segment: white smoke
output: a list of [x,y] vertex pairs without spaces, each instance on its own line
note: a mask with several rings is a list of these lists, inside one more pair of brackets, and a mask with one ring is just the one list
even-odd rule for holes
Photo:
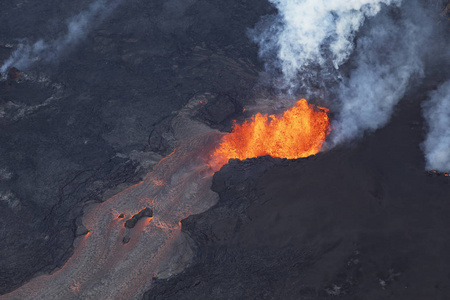
[[[347,61],[355,46],[353,42],[355,36],[367,17],[375,16],[380,10],[382,4],[400,5],[401,0],[269,0],[278,10],[278,16],[274,19],[267,19],[259,24],[256,29],[251,32],[252,37],[260,46],[260,56],[266,61],[268,69],[276,69],[282,72],[281,88],[286,88],[290,93],[311,75],[311,67],[318,66],[322,69],[337,68]],[[277,58],[274,63],[274,54]]]
[[355,58],[356,68],[350,72],[349,76],[340,83],[337,94],[338,103],[336,107],[338,111],[337,116],[333,123],[333,130],[330,143],[334,145],[359,136],[366,131],[373,131],[385,125],[389,120],[395,106],[404,95],[412,76],[422,74],[423,70],[420,48],[424,45],[431,31],[429,26],[413,20],[399,20],[395,21],[388,17],[380,18],[375,27],[371,27],[368,33],[359,39]]
[[57,59],[64,51],[73,46],[86,36],[93,25],[100,22],[113,11],[122,0],[115,0],[111,1],[103,0],[98,0],[90,4],[87,10],[83,11],[71,18],[67,22],[67,30],[65,34],[54,40],[50,41],[39,40],[33,43],[23,40],[12,54],[3,64],[0,68],[0,73],[5,73],[9,67],[15,66],[20,69],[25,69],[29,67],[34,63],[40,61],[48,62]]
[[450,172],[450,80],[440,86],[437,90],[430,93],[430,99],[423,104],[423,114],[428,126],[428,131],[427,136],[423,144],[423,149],[425,154],[426,168],[429,170],[435,170],[443,172]]
[[428,11],[419,1],[411,0],[401,6],[401,0],[269,0],[278,10],[277,16],[269,16],[262,20],[250,34],[260,48],[259,56],[265,60],[267,69],[275,78],[275,87],[294,95],[300,93],[309,97],[323,96],[325,92],[329,98],[323,100],[327,101],[334,114],[331,134],[325,147],[331,147],[360,136],[367,131],[373,131],[385,125],[389,120],[397,103],[403,98],[412,79],[417,79],[423,75],[423,57],[430,54],[437,46],[432,44],[436,38],[435,25],[428,15]]

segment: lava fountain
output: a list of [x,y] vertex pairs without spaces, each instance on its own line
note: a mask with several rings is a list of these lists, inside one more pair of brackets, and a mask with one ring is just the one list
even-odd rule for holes
[[319,152],[325,139],[329,132],[330,128],[329,118],[327,113],[328,109],[311,105],[305,99],[301,99],[291,108],[286,111],[279,117],[272,115],[263,115],[259,113],[253,116],[251,121],[246,121],[242,124],[234,124],[232,132],[224,136],[219,146],[215,151],[213,155],[213,162],[216,166],[220,167],[227,163],[229,159],[245,159],[268,155],[274,157],[293,159],[310,156]]
[[[291,158],[303,157],[315,154],[319,151],[329,131],[329,123],[326,109],[312,106],[303,99],[280,117],[257,114],[251,120],[240,125],[235,125],[232,133],[222,134],[193,119],[197,111],[206,101],[201,97],[194,97],[178,114],[173,120],[171,125],[178,143],[177,147],[173,153],[158,163],[142,182],[93,207],[84,214],[83,223],[89,230],[88,234],[76,241],[76,249],[73,255],[61,269],[50,275],[40,275],[18,289],[0,297],[3,300],[96,299],[141,299],[144,292],[149,289],[153,278],[164,279],[181,272],[191,260],[195,252],[192,240],[181,231],[181,220],[191,215],[203,212],[216,203],[219,196],[210,189],[214,172],[227,163],[229,158],[237,158],[242,159],[264,155]],[[139,221],[134,228],[127,228],[126,222],[145,207],[153,208],[153,218]]]

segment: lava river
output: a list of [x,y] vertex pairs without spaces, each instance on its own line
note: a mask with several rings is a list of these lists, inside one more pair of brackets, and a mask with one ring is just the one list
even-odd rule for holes
[[[96,299],[139,299],[150,286],[153,277],[166,278],[178,273],[190,262],[194,254],[193,245],[189,237],[181,231],[180,221],[192,214],[197,214],[206,210],[216,203],[218,196],[210,189],[213,175],[230,158],[242,159],[262,155],[270,155],[291,158],[308,156],[318,152],[329,130],[328,117],[324,109],[316,108],[301,100],[281,117],[257,115],[249,122],[235,126],[232,133],[222,134],[191,118],[203,101],[202,97],[195,97],[178,114],[172,122],[178,145],[175,151],[156,165],[153,171],[140,183],[131,187],[102,203],[94,205],[84,214],[83,223],[90,232],[76,241],[76,249],[73,255],[61,269],[50,275],[43,275],[36,277],[18,289],[1,297],[1,299]],[[145,207],[153,208],[153,218],[139,221],[132,230],[124,226],[125,221]],[[124,244],[122,239],[126,236],[130,238],[128,243]],[[213,149],[222,137],[218,149]],[[119,218],[119,214],[124,214],[124,218]]]

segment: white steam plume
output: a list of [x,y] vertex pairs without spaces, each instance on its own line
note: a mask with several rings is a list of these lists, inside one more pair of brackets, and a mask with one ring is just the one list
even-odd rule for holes
[[[427,9],[422,5],[425,1],[408,0],[400,9],[401,0],[269,0],[278,10],[278,15],[265,17],[250,34],[260,47],[260,55],[266,62],[266,67],[275,78],[275,86],[293,95],[297,93],[308,96],[323,95],[323,91],[331,95],[330,99],[325,99],[335,115],[332,127],[332,132],[325,147],[331,147],[360,136],[365,132],[375,130],[385,125],[389,120],[396,105],[405,94],[412,79],[423,75],[423,57],[432,53],[439,44],[433,45],[437,36]],[[347,62],[344,68],[340,67]]]
[[15,66],[20,69],[25,69],[29,67],[34,63],[38,61],[50,62],[56,59],[65,51],[70,47],[74,46],[78,42],[86,36],[91,26],[95,23],[101,22],[106,17],[117,7],[121,0],[115,0],[111,1],[103,0],[97,0],[90,4],[88,9],[79,13],[67,21],[67,32],[55,40],[49,41],[39,40],[33,43],[29,43],[26,41],[22,42],[7,60],[3,64],[0,68],[0,73],[5,73],[9,67]]
[[[311,74],[311,67],[315,66],[324,69],[338,69],[349,57],[353,51],[355,35],[364,22],[366,17],[375,16],[380,10],[382,4],[388,4],[400,5],[401,0],[269,0],[277,8],[279,13],[277,17],[260,22],[256,29],[250,32],[252,37],[260,46],[260,56],[267,61],[266,66],[270,69],[275,69],[282,72],[281,87],[291,92],[304,82]],[[274,56],[278,57],[274,63]]]
[[430,99],[423,104],[423,114],[428,126],[428,131],[427,136],[422,146],[425,154],[426,168],[429,170],[435,170],[443,172],[450,172],[450,80],[443,84],[435,91],[430,94]]
[[341,82],[337,92],[338,103],[336,106],[338,113],[333,125],[333,131],[330,139],[331,146],[359,136],[365,131],[373,131],[385,125],[389,120],[395,106],[404,95],[412,76],[422,74],[423,68],[420,50],[425,45],[432,29],[424,23],[408,19],[395,21],[386,16],[379,19],[366,35],[358,39],[355,58],[356,68],[352,70],[349,76]]

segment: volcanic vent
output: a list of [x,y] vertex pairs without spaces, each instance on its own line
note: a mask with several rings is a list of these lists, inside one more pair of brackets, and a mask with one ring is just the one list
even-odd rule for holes
[[246,121],[241,124],[234,123],[232,132],[224,136],[219,146],[215,151],[213,155],[212,164],[220,168],[232,158],[243,160],[247,158],[251,158],[268,155],[274,157],[293,159],[310,156],[318,153],[330,130],[329,118],[327,113],[328,109],[311,105],[305,99],[301,99],[291,108],[286,111],[280,116],[270,115],[258,113],[252,117],[251,121]]

